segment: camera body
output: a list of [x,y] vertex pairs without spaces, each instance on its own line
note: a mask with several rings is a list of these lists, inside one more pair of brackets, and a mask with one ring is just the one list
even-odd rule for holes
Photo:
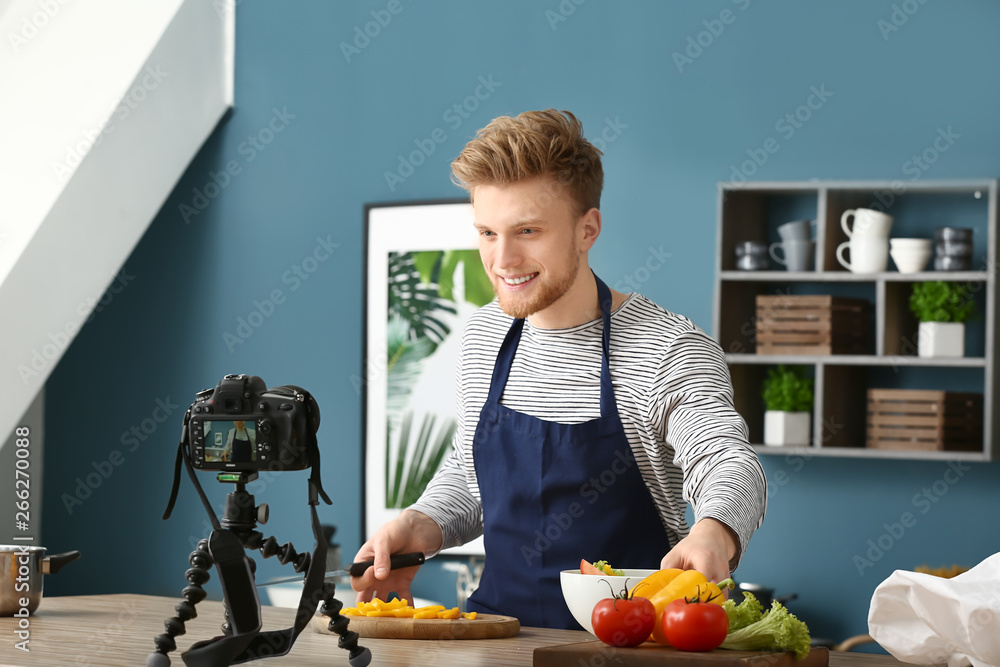
[[319,425],[319,409],[313,397],[303,389],[289,385],[268,389],[260,377],[242,375],[227,375],[216,387],[198,393],[188,412],[187,438],[191,463],[195,469],[241,472],[268,470],[291,471],[309,468],[317,446],[316,432]]

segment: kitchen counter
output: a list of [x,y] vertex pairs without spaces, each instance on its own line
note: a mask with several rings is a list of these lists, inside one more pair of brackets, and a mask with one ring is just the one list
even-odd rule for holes
[[[44,597],[36,614],[30,617],[30,653],[15,649],[17,618],[0,618],[0,667],[36,667],[45,666],[76,667],[133,667],[145,665],[146,656],[154,650],[153,637],[164,632],[163,621],[172,615],[180,598],[123,594],[116,595]],[[525,627],[516,638],[480,640],[434,641],[362,639],[360,644],[371,649],[374,665],[421,666],[455,665],[463,666],[485,666],[532,665],[532,653],[535,648],[591,640],[592,636],[582,631],[541,629]],[[348,665],[348,652],[337,647],[337,636],[319,634],[308,626],[297,639],[289,655],[245,664],[313,666]],[[204,601],[197,606],[199,616],[186,623],[187,633],[177,637],[178,649],[170,654],[173,666],[182,666],[181,652],[195,642],[218,635],[222,617],[222,602]],[[829,664],[833,667],[899,667],[905,665],[889,656],[831,652]],[[274,630],[291,626],[294,609],[262,606],[263,630]]]

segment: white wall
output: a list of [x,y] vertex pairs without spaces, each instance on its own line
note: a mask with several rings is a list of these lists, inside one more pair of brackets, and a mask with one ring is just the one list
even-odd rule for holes
[[101,295],[106,290],[196,153],[232,104],[234,1],[224,0],[14,0],[0,10],[0,200],[0,397],[0,438],[9,434],[39,391]]

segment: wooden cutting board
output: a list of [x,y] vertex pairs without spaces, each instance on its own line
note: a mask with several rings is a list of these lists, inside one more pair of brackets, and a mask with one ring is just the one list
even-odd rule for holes
[[[356,616],[350,616],[349,629],[357,633],[363,638],[419,639],[490,639],[516,636],[520,630],[520,623],[515,617],[485,614],[478,614],[476,619],[418,619]],[[328,628],[330,618],[321,614],[316,614],[311,621],[315,631],[324,634],[334,634]]]
[[627,648],[612,647],[596,640],[580,643],[538,648],[533,651],[533,666],[538,667],[578,667],[582,665],[602,665],[626,667],[637,667],[677,665],[683,667],[827,667],[829,660],[829,650],[825,648],[814,648],[804,660],[796,660],[793,653],[774,653],[724,650],[718,649],[708,652],[685,652],[651,642],[647,642],[637,647]]

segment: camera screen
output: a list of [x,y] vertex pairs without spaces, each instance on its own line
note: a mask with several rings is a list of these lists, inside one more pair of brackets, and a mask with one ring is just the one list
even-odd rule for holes
[[255,423],[251,421],[235,420],[231,421],[203,421],[205,462],[240,463],[255,462],[257,457],[256,445],[257,441]]

